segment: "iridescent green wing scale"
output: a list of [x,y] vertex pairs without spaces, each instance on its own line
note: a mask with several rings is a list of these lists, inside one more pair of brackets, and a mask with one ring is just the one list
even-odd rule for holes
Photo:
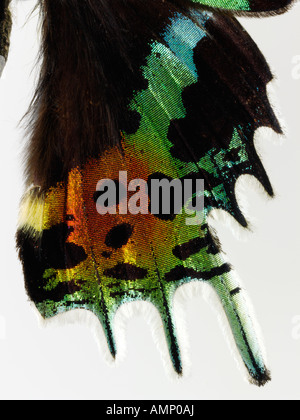
[[291,4],[291,0],[192,0],[194,3],[205,6],[213,8],[217,8],[231,11],[252,12],[273,12],[284,11]]

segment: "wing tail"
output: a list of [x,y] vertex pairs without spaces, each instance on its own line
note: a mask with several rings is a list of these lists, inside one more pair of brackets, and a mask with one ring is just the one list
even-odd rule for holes
[[248,373],[251,382],[256,385],[262,386],[271,379],[269,370],[267,369],[265,357],[263,353],[263,347],[257,332],[257,328],[254,324],[254,316],[250,312],[250,308],[245,295],[245,292],[232,274],[229,272],[216,279],[212,279],[210,283],[217,294],[220,300],[227,317],[234,340],[243,363]]

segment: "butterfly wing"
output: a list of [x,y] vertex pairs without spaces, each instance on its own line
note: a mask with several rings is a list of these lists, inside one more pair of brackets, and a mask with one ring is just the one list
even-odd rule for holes
[[218,8],[226,10],[248,12],[275,12],[279,13],[285,11],[287,7],[291,4],[293,0],[191,0],[195,3],[201,4],[201,5],[214,8]]
[[[122,126],[121,144],[109,147],[101,154],[86,154],[84,165],[73,165],[64,179],[54,182],[46,188],[34,187],[25,195],[21,207],[18,234],[18,248],[23,265],[27,292],[44,318],[49,318],[59,313],[79,308],[92,311],[102,324],[111,353],[114,357],[117,351],[114,329],[114,316],[119,307],[129,301],[144,300],[152,303],[160,312],[174,369],[180,374],[183,368],[173,306],[175,291],[182,285],[196,280],[209,284],[219,297],[230,324],[240,354],[252,382],[262,386],[269,376],[244,293],[222,252],[219,244],[208,227],[207,216],[212,209],[219,208],[229,212],[242,226],[248,226],[235,197],[234,189],[237,178],[243,174],[253,175],[261,182],[267,192],[272,196],[272,187],[253,145],[254,131],[263,126],[282,132],[267,98],[266,87],[272,78],[268,65],[255,44],[235,19],[222,13],[193,11],[191,17],[177,11],[169,16],[156,39],[148,39],[146,50],[139,50],[132,65],[139,63],[139,72],[131,76],[137,78],[139,88],[132,92],[127,108],[130,116]],[[132,213],[124,211],[124,203],[134,199],[126,190],[125,173],[128,180],[145,180],[148,186],[153,179],[182,180],[204,179],[204,209],[201,213],[201,219],[193,223],[185,213],[154,214]],[[100,195],[96,184],[102,179],[114,180],[119,199],[116,203],[116,213],[98,214],[97,205]],[[42,110],[42,117],[47,116],[44,145],[47,138],[52,139],[55,126],[52,107]],[[55,115],[62,125],[68,119],[60,107]],[[49,91],[45,90],[39,97],[39,103],[49,103]],[[154,198],[147,190],[147,204],[150,211]],[[118,98],[128,94],[127,87],[122,85]],[[50,91],[54,104],[60,89]],[[117,67],[114,71],[121,77],[123,69]]]

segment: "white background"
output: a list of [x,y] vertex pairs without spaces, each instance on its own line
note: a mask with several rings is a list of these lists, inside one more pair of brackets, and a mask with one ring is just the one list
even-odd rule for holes
[[18,206],[23,189],[22,170],[22,146],[24,142],[24,127],[17,125],[26,110],[33,92],[37,73],[35,62],[38,46],[36,13],[28,17],[36,1],[21,2],[14,0],[13,5],[14,22],[9,59],[0,82],[0,169],[1,202],[0,213],[1,234],[0,249],[1,269],[0,292],[0,399],[197,399],[298,399],[300,395],[300,279],[299,275],[300,245],[300,71],[296,71],[294,62],[300,54],[300,4],[296,5],[289,13],[281,16],[261,19],[239,19],[264,53],[278,79],[275,92],[289,134],[281,144],[273,135],[273,141],[262,139],[256,144],[277,195],[272,201],[252,188],[245,192],[254,230],[247,235],[247,240],[239,241],[226,226],[218,223],[218,231],[229,260],[236,268],[250,296],[262,329],[273,378],[272,382],[263,388],[257,388],[245,382],[232,357],[214,313],[199,295],[185,303],[192,369],[188,377],[174,382],[166,375],[160,355],[151,336],[151,331],[143,317],[133,317],[126,327],[127,355],[118,367],[108,366],[98,348],[90,329],[83,324],[50,326],[41,329],[36,314],[28,300],[24,288],[21,267],[16,255],[14,238],[16,227]]

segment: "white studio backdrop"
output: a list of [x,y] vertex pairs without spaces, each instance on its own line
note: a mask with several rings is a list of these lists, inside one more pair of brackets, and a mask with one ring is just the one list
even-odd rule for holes
[[[0,134],[1,236],[0,249],[1,269],[0,292],[0,399],[97,399],[102,400],[133,399],[189,399],[204,400],[227,399],[300,399],[300,278],[299,271],[300,249],[300,28],[300,5],[296,4],[288,14],[270,18],[240,18],[241,22],[260,47],[276,75],[277,81],[273,86],[274,95],[281,111],[287,131],[286,138],[282,142],[274,135],[268,139],[260,138],[256,144],[277,196],[271,200],[251,187],[244,192],[253,229],[239,240],[227,226],[219,222],[215,224],[229,260],[233,264],[250,296],[263,334],[273,381],[263,388],[257,388],[245,382],[235,363],[214,312],[199,295],[185,303],[192,369],[189,376],[174,382],[167,375],[146,321],[142,316],[133,317],[128,323],[126,330],[127,354],[123,362],[117,367],[108,366],[98,348],[89,327],[83,324],[52,325],[45,328],[39,326],[38,318],[25,292],[22,272],[15,248],[15,235],[19,201],[23,191],[22,164],[22,148],[24,144],[24,126],[18,124],[26,111],[33,93],[39,69],[35,64],[39,46],[37,13],[30,14],[36,4],[34,0],[22,1],[13,0],[13,27],[10,56],[0,82]],[[242,189],[239,181],[236,189]]]

